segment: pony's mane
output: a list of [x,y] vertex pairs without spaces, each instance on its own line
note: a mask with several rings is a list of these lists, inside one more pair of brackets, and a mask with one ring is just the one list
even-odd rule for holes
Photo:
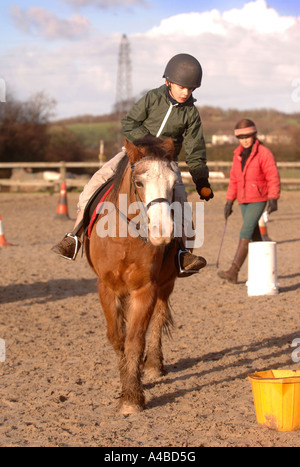
[[143,157],[152,157],[157,159],[161,159],[167,157],[168,149],[164,146],[162,145],[163,141],[159,138],[156,137],[149,134],[144,137],[140,139],[135,140],[134,143],[135,146],[141,148],[141,152],[143,153]]
[[127,154],[125,154],[119,162],[116,168],[116,169],[114,177],[113,188],[112,192],[113,196],[116,196],[123,179],[124,173],[128,165],[129,161]]

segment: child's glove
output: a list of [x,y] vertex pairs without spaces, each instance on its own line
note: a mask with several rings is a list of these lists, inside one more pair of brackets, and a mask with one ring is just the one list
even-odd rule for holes
[[196,187],[197,191],[200,196],[200,199],[208,201],[214,197],[214,195],[210,185],[207,178],[199,178],[196,182]]

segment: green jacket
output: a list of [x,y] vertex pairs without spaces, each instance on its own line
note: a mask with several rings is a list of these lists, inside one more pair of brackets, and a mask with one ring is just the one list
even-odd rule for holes
[[208,178],[208,169],[206,165],[206,150],[201,120],[199,113],[194,104],[195,100],[192,96],[183,104],[171,102],[166,93],[167,87],[163,84],[161,87],[151,90],[134,105],[122,120],[123,135],[130,141],[134,143],[134,140],[139,139],[150,133],[163,139],[172,137],[175,147],[175,154],[174,158],[176,161],[184,142],[186,162],[194,181],[200,178]]

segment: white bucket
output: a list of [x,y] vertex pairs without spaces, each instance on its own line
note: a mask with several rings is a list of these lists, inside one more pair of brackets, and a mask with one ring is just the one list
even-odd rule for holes
[[277,265],[276,242],[253,242],[249,244],[248,269],[248,280],[246,284],[248,288],[248,296],[269,295],[274,295],[279,293],[279,286],[277,274]]

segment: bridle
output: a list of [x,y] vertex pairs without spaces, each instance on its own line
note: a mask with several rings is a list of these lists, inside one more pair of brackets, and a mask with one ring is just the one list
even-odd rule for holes
[[[152,200],[146,205],[141,198],[136,186],[134,178],[133,173],[137,165],[142,162],[146,160],[158,160],[154,157],[149,156],[141,159],[135,163],[131,164],[130,185],[134,190],[134,194],[139,207],[143,222],[139,224],[139,225],[135,223],[119,210],[120,209],[116,206],[117,211],[120,217],[127,222],[128,225],[133,224],[137,231],[144,232],[145,235],[138,234],[138,238],[139,238],[145,243],[149,243],[148,228],[148,211],[154,204],[161,203],[166,203],[169,205],[171,204],[167,198],[159,197]],[[163,158],[163,160],[170,161],[166,158]]]

